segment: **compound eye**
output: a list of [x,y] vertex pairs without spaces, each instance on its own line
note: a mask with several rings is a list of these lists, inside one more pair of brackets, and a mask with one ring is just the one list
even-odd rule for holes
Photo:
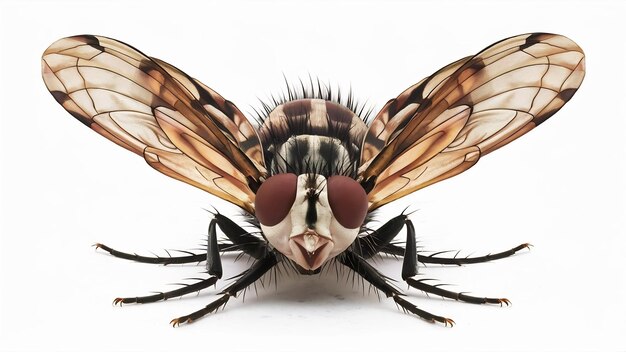
[[269,226],[273,226],[281,222],[289,213],[295,200],[297,184],[297,178],[296,174],[286,173],[273,175],[263,182],[257,191],[255,201],[255,207],[256,217],[262,225]]
[[358,228],[362,225],[367,213],[368,205],[367,196],[362,186],[352,178],[344,176],[330,176],[327,181],[327,188],[328,200],[335,218],[342,226],[348,229],[353,229]]

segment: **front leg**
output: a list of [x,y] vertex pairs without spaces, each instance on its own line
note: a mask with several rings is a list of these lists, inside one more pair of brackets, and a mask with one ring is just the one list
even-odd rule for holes
[[454,321],[451,319],[435,315],[420,309],[418,307],[401,297],[403,294],[389,283],[387,278],[366,262],[364,258],[349,250],[345,250],[338,258],[340,263],[346,266],[354,271],[375,287],[384,293],[388,297],[392,298],[396,303],[406,311],[410,312],[430,322],[439,322],[453,327]]

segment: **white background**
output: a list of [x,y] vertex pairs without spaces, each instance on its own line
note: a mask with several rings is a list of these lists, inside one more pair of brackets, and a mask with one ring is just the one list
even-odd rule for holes
[[[626,271],[624,263],[626,224],[624,76],[624,5],[614,2],[373,2],[218,2],[154,1],[49,2],[17,1],[0,4],[0,129],[1,135],[0,350],[178,350],[183,351],[278,350],[568,350],[626,350]],[[166,254],[162,249],[193,249],[204,238],[209,219],[204,209],[216,204],[224,213],[235,214],[235,208],[218,202],[214,197],[155,172],[140,159],[85,128],[62,109],[47,92],[40,76],[40,55],[50,43],[64,36],[87,33],[115,37],[180,67],[249,112],[264,98],[283,89],[282,73],[292,80],[311,74],[344,87],[352,86],[359,97],[377,108],[409,86],[444,65],[506,37],[537,30],[568,35],[586,51],[588,73],[578,93],[555,117],[524,137],[480,161],[476,167],[459,176],[413,194],[383,212],[385,219],[410,203],[421,244],[430,250],[463,249],[465,254],[483,254],[530,241],[536,247],[516,257],[487,264],[448,268],[430,265],[420,271],[459,290],[512,299],[513,307],[478,306],[430,297],[411,289],[408,298],[425,310],[454,319],[458,324],[451,330],[401,313],[389,299],[376,297],[344,277],[284,277],[279,284],[231,301],[225,310],[187,326],[172,330],[167,321],[202,307],[216,297],[214,289],[180,299],[148,305],[111,306],[113,297],[140,295],[169,288],[184,278],[200,276],[203,266],[154,266],[123,261],[94,251],[90,244],[101,242],[130,252]],[[389,276],[400,279],[401,261],[386,260],[376,264]],[[247,262],[225,257],[225,276],[229,277],[246,268]]]

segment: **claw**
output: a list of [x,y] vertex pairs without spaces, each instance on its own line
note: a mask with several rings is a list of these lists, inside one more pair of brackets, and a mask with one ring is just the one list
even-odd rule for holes
[[440,323],[444,324],[444,327],[448,327],[448,326],[452,327],[456,324],[455,321],[449,318],[441,317],[435,317],[433,318],[426,321],[428,321],[434,324],[436,323]]
[[505,298],[502,298],[498,300],[500,301],[500,305],[501,307],[503,303],[504,304],[507,306],[511,305],[511,304],[510,300]]
[[182,324],[187,323],[191,323],[192,321],[192,319],[185,317],[180,317],[171,320],[170,323],[172,326],[173,327],[178,327]]
[[454,320],[448,318],[444,318],[444,322],[443,322],[445,327],[447,327],[449,325],[450,327],[454,327],[454,326],[456,323],[455,324]]
[[120,307],[124,304],[133,303],[137,303],[136,299],[130,298],[119,298],[119,297],[113,300],[113,302],[114,305],[120,305]]

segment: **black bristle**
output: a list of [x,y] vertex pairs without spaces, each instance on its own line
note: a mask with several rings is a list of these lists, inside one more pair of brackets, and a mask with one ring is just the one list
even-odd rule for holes
[[354,98],[352,87],[349,88],[347,95],[344,95],[342,89],[337,86],[333,87],[330,83],[325,84],[321,82],[319,78],[313,78],[310,74],[308,77],[308,88],[305,84],[305,80],[298,78],[299,87],[294,84],[290,84],[286,76],[283,75],[286,91],[284,90],[277,94],[272,94],[265,100],[259,99],[262,109],[263,115],[259,114],[256,108],[252,107],[257,116],[254,118],[262,123],[276,107],[285,103],[301,99],[321,99],[333,102],[341,105],[347,108],[353,112],[364,121],[368,121],[373,111],[371,107],[368,108],[366,103],[361,103]]

